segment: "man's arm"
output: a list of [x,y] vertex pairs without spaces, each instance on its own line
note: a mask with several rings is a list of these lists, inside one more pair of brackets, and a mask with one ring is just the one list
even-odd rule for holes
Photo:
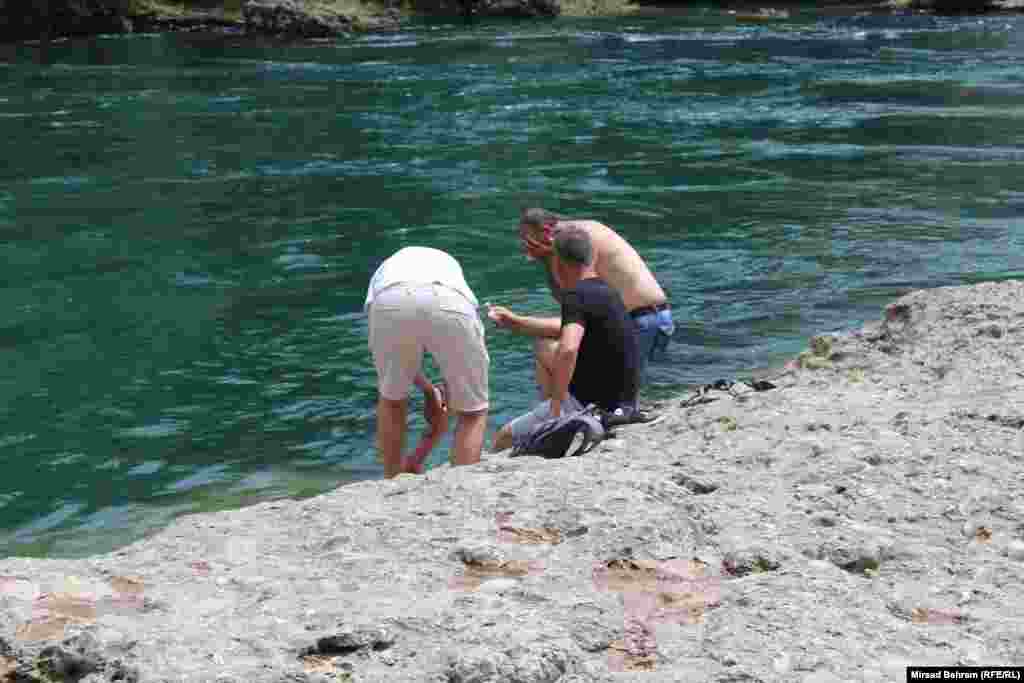
[[552,417],[559,417],[561,410],[561,402],[567,398],[569,393],[568,389],[576,366],[578,352],[585,330],[582,324],[578,322],[571,322],[563,326],[558,346],[555,352],[554,364],[552,370],[552,390],[551,411]]
[[537,337],[558,338],[561,330],[561,319],[556,317],[550,318],[542,318],[515,314],[503,306],[489,306],[487,315],[498,327],[522,334]]
[[562,303],[563,299],[563,292],[554,275],[553,253],[549,255],[541,261],[544,268],[551,293],[556,302]]
[[428,434],[436,440],[447,430],[448,421],[447,406],[442,402],[436,387],[419,371],[414,378],[414,384],[424,393],[424,417],[428,425]]

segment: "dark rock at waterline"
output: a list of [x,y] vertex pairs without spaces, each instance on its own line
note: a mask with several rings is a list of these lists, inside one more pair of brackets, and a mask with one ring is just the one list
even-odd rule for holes
[[926,10],[941,14],[970,14],[987,12],[999,9],[1001,4],[996,0],[916,0],[913,6],[917,9]]
[[132,24],[128,16],[129,0],[0,0],[0,40],[7,41],[29,40],[71,36],[77,36],[128,32],[132,31]]
[[[243,21],[227,18],[220,10],[190,12],[180,16],[163,16],[156,14],[132,14],[129,0],[0,0],[0,41],[8,42],[135,32],[204,32],[226,34],[242,34],[289,39],[312,39],[344,36],[355,30],[384,30],[394,28],[398,22],[398,11],[393,9],[382,15],[365,19],[346,15],[324,8],[312,8],[294,0],[249,0],[243,4]],[[534,3],[547,0],[529,0]]]
[[312,13],[293,0],[249,0],[243,4],[242,9],[247,32],[290,38],[324,38],[348,34],[353,28],[354,21],[348,16],[327,12]]
[[134,31],[140,33],[182,32],[187,33],[220,34],[240,34],[244,32],[245,27],[243,22],[225,18],[214,13],[198,12],[182,16],[165,17],[154,15],[138,15],[131,18]]
[[245,32],[250,35],[260,35],[288,39],[320,39],[344,36],[356,31],[394,29],[400,20],[398,10],[393,8],[381,15],[365,18],[345,15],[325,8],[314,9],[292,0],[247,0],[242,7]]
[[493,17],[527,18],[548,17],[555,17],[560,15],[561,7],[558,0],[482,0],[476,4],[477,12],[480,16]]

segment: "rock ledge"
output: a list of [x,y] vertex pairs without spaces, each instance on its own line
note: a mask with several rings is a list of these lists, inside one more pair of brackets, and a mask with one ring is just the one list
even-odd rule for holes
[[581,683],[585,681],[903,681],[907,664],[1023,665],[1024,657],[1024,506],[1018,494],[1024,485],[1024,283],[1006,282],[914,292],[886,308],[882,319],[848,335],[823,335],[763,392],[741,382],[663,405],[656,424],[626,427],[589,456],[561,461],[491,455],[476,466],[345,486],[312,500],[260,504],[243,510],[183,518],[158,534],[112,554],[81,560],[0,560],[0,682],[262,683],[348,681],[412,683]]

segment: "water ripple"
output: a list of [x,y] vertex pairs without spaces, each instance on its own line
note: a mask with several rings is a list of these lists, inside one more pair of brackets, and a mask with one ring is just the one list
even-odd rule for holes
[[[161,36],[51,45],[49,63],[19,58],[3,67],[8,82],[0,102],[0,144],[9,163],[1,201],[0,254],[6,267],[0,293],[13,318],[0,332],[2,406],[9,433],[0,437],[5,469],[0,529],[22,530],[16,541],[64,551],[101,535],[125,541],[182,511],[240,504],[256,496],[381,474],[373,446],[376,381],[362,308],[368,278],[381,261],[405,243],[435,245],[456,255],[478,295],[539,316],[557,311],[535,264],[520,254],[515,231],[520,207],[533,204],[606,221],[637,247],[671,295],[679,330],[666,360],[653,366],[652,398],[780,360],[817,331],[854,325],[906,288],[1017,274],[1024,270],[1024,204],[1017,190],[1024,145],[1024,21],[1019,18],[816,17],[808,9],[783,22],[746,25],[716,11],[688,10],[669,16],[526,23],[430,23],[314,45],[198,44]],[[530,344],[488,327],[495,426],[528,408],[534,397]],[[411,434],[424,428],[418,407],[410,407]],[[53,502],[53,490],[72,491],[76,499]]]

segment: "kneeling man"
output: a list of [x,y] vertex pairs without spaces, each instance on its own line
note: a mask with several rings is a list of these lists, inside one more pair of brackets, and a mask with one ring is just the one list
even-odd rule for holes
[[606,411],[634,409],[639,383],[640,357],[633,321],[627,313],[621,296],[596,274],[593,248],[588,232],[574,227],[559,232],[554,242],[553,275],[562,291],[560,333],[549,372],[537,373],[543,395],[549,397],[531,412],[512,420],[495,434],[493,450],[500,451],[511,446],[514,440],[530,431],[539,423],[567,412],[574,412],[593,402]]

